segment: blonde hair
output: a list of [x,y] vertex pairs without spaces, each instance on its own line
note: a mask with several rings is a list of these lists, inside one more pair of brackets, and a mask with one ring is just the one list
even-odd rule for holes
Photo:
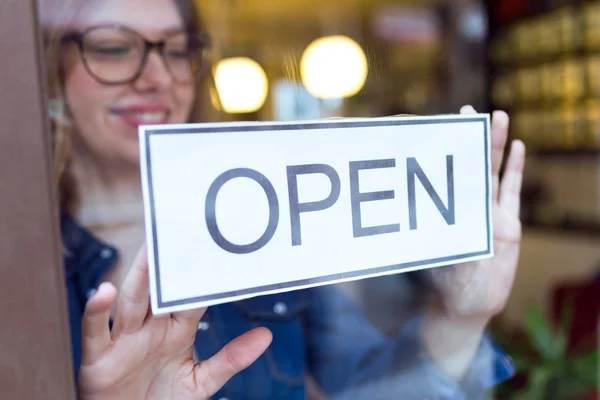
[[[74,127],[69,118],[69,112],[63,88],[65,74],[63,37],[74,25],[81,14],[95,4],[95,0],[38,0],[39,12],[44,42],[44,59],[46,64],[50,118],[54,163],[55,177],[60,197],[60,208],[66,211],[71,211],[77,205],[77,192],[74,179],[69,170],[72,138]],[[186,31],[193,33],[205,33],[198,8],[193,0],[173,0],[177,7],[184,21]],[[189,119],[191,121],[202,121],[208,104],[208,90],[201,90],[208,87],[212,83],[212,75],[208,72],[199,83],[196,92],[196,100]]]

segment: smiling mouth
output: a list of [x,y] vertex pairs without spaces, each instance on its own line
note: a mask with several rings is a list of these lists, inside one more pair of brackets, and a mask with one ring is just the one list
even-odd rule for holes
[[134,124],[156,124],[167,123],[170,113],[168,110],[156,111],[141,111],[118,109],[109,110],[111,114],[119,117],[124,119],[128,122]]

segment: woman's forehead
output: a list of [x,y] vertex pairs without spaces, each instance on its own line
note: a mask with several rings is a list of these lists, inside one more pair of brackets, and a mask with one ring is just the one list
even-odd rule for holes
[[150,35],[166,33],[183,29],[184,26],[182,17],[178,9],[173,0],[102,0],[87,3],[91,5],[86,6],[75,22],[75,25],[84,28],[90,26],[106,24],[120,24]]

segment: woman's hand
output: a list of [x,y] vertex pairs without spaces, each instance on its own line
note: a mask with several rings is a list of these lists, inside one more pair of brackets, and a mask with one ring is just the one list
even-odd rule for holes
[[263,328],[256,328],[235,339],[210,359],[196,364],[193,358],[193,345],[199,321],[206,309],[182,312],[161,316],[153,316],[150,308],[147,255],[145,245],[141,250],[122,287],[118,300],[113,329],[109,331],[109,319],[111,307],[117,296],[117,290],[109,283],[102,284],[95,295],[87,303],[82,324],[82,361],[80,370],[78,390],[80,399],[179,399],[206,399],[213,395],[234,375],[249,366],[266,350],[272,339],[271,332]]
[[[440,294],[440,304],[427,312],[423,326],[423,338],[430,355],[439,368],[451,377],[458,381],[462,379],[476,353],[485,328],[489,321],[504,308],[512,287],[518,262],[521,236],[521,224],[519,219],[520,195],[525,158],[525,148],[522,142],[516,140],[512,143],[502,183],[499,176],[508,135],[509,118],[506,113],[498,111],[493,114],[491,125],[492,206],[494,237],[494,254],[492,258],[450,266],[430,269],[434,283]],[[471,106],[461,108],[461,113],[465,114],[476,113]],[[494,359],[488,362],[493,365]]]
[[[490,258],[431,270],[434,282],[442,296],[443,310],[451,317],[465,319],[479,319],[486,322],[502,310],[510,294],[518,262],[521,236],[521,224],[519,218],[521,185],[525,160],[525,148],[522,142],[516,140],[512,143],[502,183],[499,176],[508,135],[509,118],[506,113],[498,111],[493,114],[491,125],[492,208],[493,221],[494,256]],[[465,114],[476,113],[472,107],[467,106],[460,110]]]

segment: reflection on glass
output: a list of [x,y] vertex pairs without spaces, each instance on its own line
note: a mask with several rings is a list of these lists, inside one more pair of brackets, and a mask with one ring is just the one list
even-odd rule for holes
[[[376,288],[363,297],[360,286],[329,286],[250,299],[158,318],[148,312],[147,274],[144,259],[144,211],[140,185],[138,127],[145,124],[176,124],[214,120],[289,120],[338,116],[377,116],[388,114],[457,111],[456,99],[477,97],[481,71],[476,56],[467,57],[468,44],[450,55],[440,51],[445,41],[444,29],[457,35],[449,10],[437,2],[424,6],[407,7],[355,0],[321,2],[314,0],[277,1],[169,0],[100,0],[95,2],[39,0],[45,37],[55,163],[61,200],[61,216],[74,362],[80,397],[111,396],[162,398],[304,399],[312,389],[329,398],[476,398],[513,375],[513,364],[487,333],[488,321],[502,310],[511,288],[516,267],[520,234],[518,199],[525,151],[518,141],[508,153],[507,176],[493,192],[497,249],[494,259],[373,280]],[[508,125],[505,113],[495,115],[492,124],[496,154],[503,154]],[[502,157],[493,157],[492,168],[499,175]],[[471,86],[455,84],[468,76],[477,82]],[[207,265],[207,275],[220,266]]]
[[363,87],[368,75],[367,59],[360,45],[350,38],[343,36],[331,36],[318,39],[311,43],[303,53],[300,65],[302,80],[308,91],[317,98],[331,98],[338,99],[355,96]]
[[227,112],[232,114],[239,113],[251,113],[259,110],[263,105],[266,99],[268,92],[268,83],[266,75],[261,66],[253,59],[239,57],[220,60],[216,66],[215,71],[215,81],[216,87],[223,109]]

